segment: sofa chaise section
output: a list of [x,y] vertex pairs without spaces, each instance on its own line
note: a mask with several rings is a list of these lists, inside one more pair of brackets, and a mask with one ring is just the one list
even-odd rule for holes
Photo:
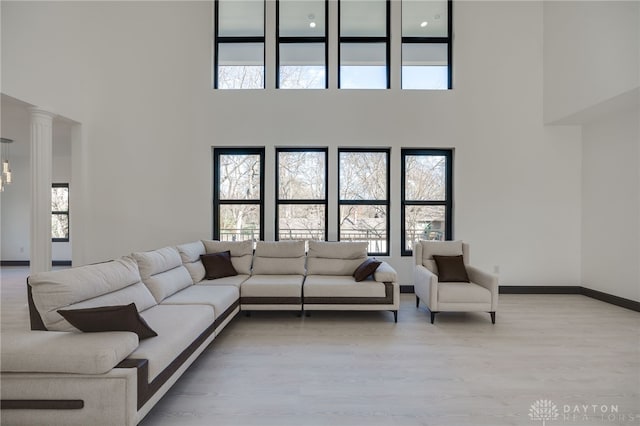
[[[11,424],[38,424],[39,408],[25,409],[17,406],[32,403],[55,405],[49,418],[60,424],[136,425],[214,338],[216,334],[237,311],[239,293],[236,287],[210,287],[206,294],[182,294],[194,287],[192,277],[184,266],[178,249],[167,247],[150,252],[141,252],[106,263],[35,274],[28,279],[32,328],[42,330],[48,338],[44,339],[33,332],[21,335],[32,342],[26,353],[43,352],[50,346],[57,348],[50,353],[54,367],[81,346],[89,358],[104,357],[104,348],[90,343],[101,336],[112,336],[114,348],[129,342],[127,346],[106,358],[109,365],[94,371],[88,371],[80,366],[53,370],[32,363],[25,371],[11,371],[3,361],[2,369],[3,393],[3,418],[12,418]],[[130,304],[135,303],[139,315],[158,335],[140,341],[136,334],[124,331],[92,333],[80,333],[58,313],[58,309],[76,309]],[[82,344],[66,344],[61,337],[55,344],[50,340],[57,333]],[[40,424],[49,424],[45,415]]]

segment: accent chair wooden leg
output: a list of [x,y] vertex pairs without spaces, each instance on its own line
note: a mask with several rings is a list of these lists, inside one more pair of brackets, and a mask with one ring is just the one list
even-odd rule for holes
[[397,323],[398,321],[398,312],[399,311],[396,310],[392,311],[394,315],[394,322]]
[[416,297],[416,308],[418,308],[419,307],[420,299],[417,295]]
[[437,312],[430,311],[430,314],[431,324],[434,324],[435,316]]
[[495,324],[496,314],[496,313],[494,310],[493,312],[489,312],[491,317],[492,324]]

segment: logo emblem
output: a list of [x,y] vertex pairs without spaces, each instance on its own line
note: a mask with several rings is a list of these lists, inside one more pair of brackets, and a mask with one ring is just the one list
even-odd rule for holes
[[529,410],[529,416],[532,421],[542,421],[542,426],[546,426],[546,421],[555,421],[559,416],[559,412],[557,406],[550,400],[536,400],[531,406]]

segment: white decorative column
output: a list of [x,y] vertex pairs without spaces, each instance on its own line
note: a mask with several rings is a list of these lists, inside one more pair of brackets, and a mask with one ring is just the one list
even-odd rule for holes
[[30,273],[49,271],[52,264],[51,211],[52,163],[53,159],[52,147],[53,139],[53,119],[56,115],[42,108],[34,107],[30,109],[30,154],[31,176],[31,216],[30,239]]

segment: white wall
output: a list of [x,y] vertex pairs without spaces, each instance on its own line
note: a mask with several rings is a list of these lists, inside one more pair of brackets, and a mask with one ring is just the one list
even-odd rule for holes
[[13,174],[13,183],[6,186],[5,191],[0,194],[1,211],[0,216],[1,247],[0,260],[28,260],[30,251],[29,237],[30,185],[29,130],[29,121],[27,111],[24,106],[8,102],[3,97],[1,109],[2,116],[1,120],[2,136],[15,140],[11,145],[11,166]]
[[[0,202],[1,206],[0,221],[1,244],[0,259],[6,261],[29,261],[30,245],[30,178],[30,130],[29,113],[27,106],[2,96],[1,117],[2,136],[15,140],[11,145],[11,161],[13,173],[13,183],[6,186],[5,191],[0,194]],[[61,119],[55,119],[53,127],[53,155],[52,182],[71,183],[71,124]],[[61,261],[71,260],[71,242],[54,242],[52,246],[52,260]]]
[[544,1],[544,63],[545,67],[544,92],[545,97],[544,108],[545,122],[551,123],[637,88],[640,84],[640,2],[636,1]]
[[583,139],[582,254],[582,279],[583,286],[640,302],[640,135],[639,124],[640,110],[636,108],[585,125],[583,129]]
[[[105,260],[136,250],[145,250],[211,236],[212,208],[212,146],[265,146],[267,151],[267,239],[273,239],[273,151],[276,146],[307,145],[328,146],[333,163],[339,146],[392,146],[392,256],[388,259],[400,272],[400,284],[411,284],[411,260],[399,256],[399,148],[404,147],[455,147],[455,236],[472,243],[472,263],[490,270],[499,264],[504,285],[578,285],[580,281],[580,132],[572,128],[545,128],[543,124],[543,7],[541,2],[462,2],[455,2],[454,91],[444,92],[360,91],[215,91],[211,90],[211,5],[205,2],[84,3],[80,2],[2,3],[2,91],[37,105],[48,105],[58,113],[82,122],[82,165],[73,150],[74,170],[84,170],[78,178],[86,187],[82,201],[82,235],[74,235],[74,264]],[[335,195],[335,165],[328,184]],[[330,237],[335,237],[335,217],[330,218]],[[333,199],[328,212],[337,211]]]

